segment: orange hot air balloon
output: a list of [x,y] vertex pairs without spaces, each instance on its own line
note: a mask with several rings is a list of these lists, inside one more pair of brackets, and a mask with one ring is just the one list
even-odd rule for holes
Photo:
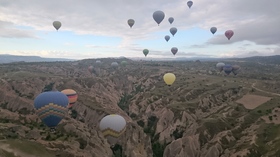
[[75,91],[72,89],[67,89],[60,91],[65,94],[68,98],[69,102],[68,108],[72,107],[74,105],[78,98],[78,96],[76,92],[77,91]]

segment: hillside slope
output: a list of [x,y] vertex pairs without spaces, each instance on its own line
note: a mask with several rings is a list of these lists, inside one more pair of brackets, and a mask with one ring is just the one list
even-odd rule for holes
[[[72,62],[36,63],[19,63],[0,65],[0,152],[0,156],[77,156],[110,157],[114,154],[99,130],[99,122],[105,115],[115,113],[122,115],[128,123],[126,131],[119,141],[120,148],[113,151],[118,152],[122,151],[123,156],[132,157],[199,157],[262,156],[275,156],[279,154],[279,137],[278,112],[280,105],[280,96],[269,93],[280,93],[279,88],[275,88],[280,79],[279,75],[280,70],[279,66],[267,65],[262,65],[252,62],[230,62],[234,64],[238,64],[243,68],[237,76],[231,75],[227,76],[214,70],[216,62],[160,62],[144,61],[140,62],[123,59],[103,59],[101,65],[96,64],[94,59]],[[79,97],[77,102],[59,125],[55,134],[51,134],[48,129],[38,118],[34,111],[33,100],[38,94],[45,90],[56,90],[60,91],[66,88],[71,88],[78,92]],[[170,87],[166,86],[161,77],[167,72],[173,72],[177,77],[175,83]],[[266,100],[256,106],[245,95],[253,95],[255,99]],[[127,60],[127,65],[121,65],[117,68],[110,67],[111,62],[116,61],[120,63],[123,60]],[[94,73],[90,74],[87,70],[90,65],[94,65]]]

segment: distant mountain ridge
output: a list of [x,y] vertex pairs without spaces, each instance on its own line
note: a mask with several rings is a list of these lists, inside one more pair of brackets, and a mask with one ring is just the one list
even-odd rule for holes
[[[137,61],[137,60],[154,61],[193,61],[197,60],[204,61],[238,61],[255,62],[259,62],[269,64],[280,64],[280,55],[276,55],[272,56],[257,56],[242,58],[213,58],[197,57],[187,58],[187,57],[167,58],[161,58],[141,57],[122,57],[124,56],[118,57],[108,57],[110,58],[121,59],[125,59],[125,58]],[[0,64],[3,63],[23,62],[47,62],[66,61],[78,61],[74,59],[60,58],[46,58],[38,56],[24,56],[14,55],[4,54],[0,54]],[[101,58],[93,58],[96,59],[103,59]],[[80,59],[83,60],[85,59]]]
[[242,58],[231,58],[226,60],[230,60],[243,61],[250,62],[256,62],[268,64],[279,64],[280,66],[280,55],[275,55],[273,56],[257,56]]
[[38,56],[24,56],[14,55],[4,54],[0,54],[0,63],[4,63],[21,62],[47,62],[64,61],[74,61],[74,59],[57,58],[45,58]]

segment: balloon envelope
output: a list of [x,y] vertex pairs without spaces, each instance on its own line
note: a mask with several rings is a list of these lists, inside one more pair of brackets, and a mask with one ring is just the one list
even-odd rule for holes
[[170,33],[174,36],[176,34],[177,30],[177,28],[173,27],[171,28],[170,29]]
[[172,24],[174,20],[173,16],[172,18],[171,16],[168,20],[170,24]]
[[127,22],[130,27],[131,29],[134,24],[135,22],[133,19],[129,19]]
[[166,73],[163,77],[164,80],[166,84],[170,86],[175,82],[176,78],[176,76],[172,73]]
[[227,30],[225,33],[225,35],[228,39],[229,41],[230,39],[234,34],[235,33],[231,30]]
[[65,89],[60,92],[64,93],[68,98],[69,102],[68,108],[73,106],[76,101],[77,101],[78,97],[77,92],[72,89]]
[[220,72],[223,71],[223,66],[225,66],[225,64],[221,62],[219,63],[218,64],[217,62],[216,67]]
[[160,11],[155,11],[153,14],[153,18],[156,22],[158,25],[162,22],[165,16],[164,12],[159,10]]
[[118,63],[116,62],[112,62],[111,65],[113,67],[118,67]]
[[173,54],[174,55],[178,52],[178,48],[177,47],[173,47],[172,46],[171,51]]
[[223,66],[223,70],[228,76],[232,71],[232,66],[230,65],[225,65]]
[[44,124],[51,128],[56,127],[62,119],[67,111],[67,106],[69,102],[68,97],[64,94],[60,92],[56,91],[51,91],[47,92],[44,92],[40,94],[35,98],[34,102],[34,106],[36,110],[36,114],[37,114]]
[[234,75],[237,75],[240,69],[240,66],[238,65],[233,65],[232,67],[232,71]]
[[127,61],[123,61],[122,60],[121,65],[126,65],[127,63]]
[[59,21],[55,21],[54,20],[53,25],[57,31],[61,26],[61,22]]
[[190,9],[193,4],[193,2],[192,1],[188,1],[187,4]]
[[218,30],[217,29],[216,27],[211,27],[210,30],[212,34],[216,34],[214,33]]
[[148,49],[144,49],[143,52],[143,53],[146,57],[149,52],[149,50]]
[[101,64],[101,61],[99,60],[96,61],[97,64]]
[[93,66],[89,66],[88,69],[89,72],[92,73],[93,73],[94,69]]
[[165,38],[166,41],[168,42],[170,38],[170,36],[168,35],[166,35]]
[[117,143],[118,139],[125,131],[126,125],[126,121],[122,116],[115,114],[111,114],[111,115],[104,116],[100,122],[99,127],[102,132],[103,136],[108,140],[109,144],[113,145]]

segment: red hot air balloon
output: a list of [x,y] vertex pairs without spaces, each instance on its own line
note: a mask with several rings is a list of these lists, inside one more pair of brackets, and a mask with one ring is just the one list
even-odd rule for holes
[[235,33],[231,30],[227,30],[225,33],[225,35],[228,39],[229,41],[230,39],[234,34]]

